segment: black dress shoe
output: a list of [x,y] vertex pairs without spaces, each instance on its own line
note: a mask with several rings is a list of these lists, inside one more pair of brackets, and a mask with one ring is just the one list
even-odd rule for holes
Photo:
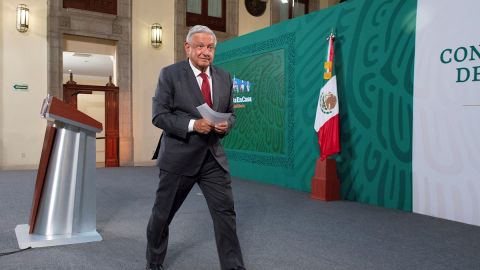
[[146,268],[146,270],[164,270],[163,266],[161,264],[157,264],[147,263]]

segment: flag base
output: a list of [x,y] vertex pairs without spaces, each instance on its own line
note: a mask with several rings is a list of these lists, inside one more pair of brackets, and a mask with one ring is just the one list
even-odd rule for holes
[[321,160],[318,158],[316,162],[315,174],[312,178],[311,183],[311,198],[314,199],[326,201],[340,200],[340,182],[337,176],[336,167],[336,160],[330,159]]

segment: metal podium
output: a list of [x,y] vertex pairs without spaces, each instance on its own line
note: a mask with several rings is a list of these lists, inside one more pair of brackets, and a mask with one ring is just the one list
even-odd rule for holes
[[41,111],[41,116],[47,119],[48,121],[35,187],[29,224],[17,225],[15,229],[18,243],[21,249],[90,242],[103,240],[96,230],[96,158],[95,154],[96,148],[96,133],[102,131],[102,124],[71,106],[52,96],[48,96],[44,100]]

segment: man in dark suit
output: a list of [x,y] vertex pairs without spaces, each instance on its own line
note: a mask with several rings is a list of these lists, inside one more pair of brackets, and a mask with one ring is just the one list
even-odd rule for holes
[[[196,25],[190,29],[184,45],[188,60],[171,65],[162,69],[153,101],[152,123],[164,131],[159,142],[157,164],[160,170],[158,187],[155,201],[147,228],[147,269],[162,269],[167,248],[170,222],[195,183],[199,185],[205,197],[213,221],[217,248],[221,269],[244,269],[241,251],[236,231],[236,221],[229,169],[225,153],[220,141],[235,124],[232,95],[232,80],[230,74],[212,65],[216,43],[216,36],[208,27]],[[196,107],[206,102],[214,111],[233,114],[226,122],[214,124],[200,115]]]

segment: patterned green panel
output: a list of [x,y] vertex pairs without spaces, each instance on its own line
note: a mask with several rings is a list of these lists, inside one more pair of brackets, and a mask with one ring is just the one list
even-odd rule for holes
[[[283,49],[233,60],[225,63],[218,63],[218,65],[231,72],[238,83],[234,91],[234,100],[240,99],[236,104],[236,112],[238,120],[235,128],[231,133],[223,142],[227,149],[276,154],[284,154],[285,138],[285,103],[284,70],[284,50]],[[259,114],[266,117],[258,117]]]
[[[377,205],[410,211],[412,207],[412,110],[413,72],[416,5],[416,0],[350,0],[345,3],[264,29],[220,44],[218,52],[221,62],[228,62],[235,58],[250,57],[281,48],[289,48],[288,45],[278,45],[278,40],[288,36],[293,49],[286,50],[284,83],[287,87],[285,99],[286,131],[284,138],[286,152],[282,159],[251,149],[242,156],[229,152],[233,175],[310,192],[310,182],[313,175],[315,161],[319,156],[317,139],[313,127],[319,91],[323,84],[323,62],[325,58],[327,44],[326,39],[332,27],[336,28],[335,61],[335,71],[337,76],[340,112],[341,153],[335,157],[342,186],[342,198]],[[252,112],[259,119],[269,119],[263,113]]]
[[291,98],[294,94],[294,66],[286,66],[286,62],[294,63],[295,41],[295,34],[285,34],[263,42],[259,42],[223,53],[216,53],[215,64],[229,71],[236,78],[248,81],[253,84],[251,92],[234,93],[234,98],[243,97],[252,97],[252,102],[235,104],[246,106],[242,108],[236,108],[237,119],[236,128],[222,141],[231,160],[242,161],[258,165],[293,168],[293,117],[294,106]]
[[338,168],[342,181],[342,194],[344,198],[384,206],[412,211],[412,157],[413,95],[413,72],[414,60],[416,1],[408,0],[406,1],[355,1],[340,11],[339,18],[349,18],[338,22],[337,28],[340,33],[336,66],[340,92],[340,109],[342,154],[338,159]]

